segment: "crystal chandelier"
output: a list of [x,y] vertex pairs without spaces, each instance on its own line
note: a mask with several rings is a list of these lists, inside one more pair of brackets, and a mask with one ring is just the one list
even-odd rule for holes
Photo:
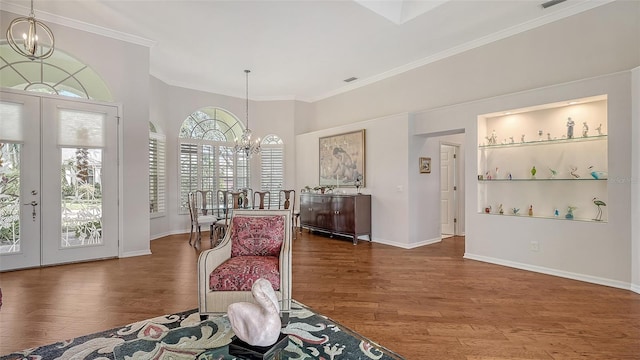
[[236,138],[235,141],[235,152],[243,154],[247,157],[251,157],[253,154],[257,154],[261,152],[260,142],[260,138],[254,141],[251,140],[252,133],[249,127],[249,109],[248,86],[248,77],[251,70],[243,70],[246,74],[246,128],[243,132],[240,139]]
[[[43,23],[35,19],[33,7],[33,0],[31,0],[31,10],[28,17],[20,17],[13,20],[9,25],[6,35],[7,40],[12,49],[21,55],[33,60],[40,59],[45,59],[51,56],[54,50],[54,37],[52,31]],[[16,39],[15,32],[19,33],[22,32],[21,38]],[[45,38],[39,37],[38,33],[47,35]],[[22,45],[17,44],[21,41]]]

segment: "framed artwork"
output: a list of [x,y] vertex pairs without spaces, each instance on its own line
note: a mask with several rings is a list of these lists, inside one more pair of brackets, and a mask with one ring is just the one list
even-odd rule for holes
[[431,173],[431,158],[429,157],[420,157],[419,160],[419,172],[422,173]]
[[360,179],[360,186],[365,186],[365,129],[323,137],[319,138],[319,186],[350,187],[355,187],[356,180]]

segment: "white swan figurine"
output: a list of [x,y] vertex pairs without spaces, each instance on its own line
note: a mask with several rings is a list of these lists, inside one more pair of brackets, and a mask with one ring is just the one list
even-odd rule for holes
[[241,340],[253,346],[269,346],[277,343],[281,328],[280,309],[279,302],[271,284],[268,280],[261,278],[254,282],[252,289],[252,294],[257,303],[242,302],[234,303],[228,306],[228,315],[231,326],[236,336]]

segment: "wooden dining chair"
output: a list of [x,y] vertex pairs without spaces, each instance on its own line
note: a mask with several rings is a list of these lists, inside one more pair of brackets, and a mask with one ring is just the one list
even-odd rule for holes
[[[279,190],[278,209],[286,209],[291,210],[292,216],[292,230],[298,227],[300,212],[295,210],[296,191],[292,189],[288,190]],[[295,236],[295,230],[294,233]]]
[[[201,199],[206,199],[206,192],[198,190],[198,191],[188,193],[188,204],[191,222],[191,228],[189,240],[189,244],[197,248],[200,248],[201,242],[201,227],[204,225],[209,225],[210,229],[210,237],[211,245],[213,246],[214,225],[217,221],[217,217],[213,215],[208,215],[203,213],[203,203],[206,204],[206,200],[198,200]],[[194,233],[196,233],[196,237],[192,244]]]
[[[254,194],[253,205],[253,209],[265,209],[265,203],[266,205],[266,209],[270,209],[271,208],[270,193],[269,191],[255,191]],[[257,202],[256,200],[257,197]]]

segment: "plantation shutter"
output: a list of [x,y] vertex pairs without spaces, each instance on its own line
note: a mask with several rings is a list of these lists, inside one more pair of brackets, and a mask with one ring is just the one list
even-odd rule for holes
[[278,207],[278,191],[284,188],[284,150],[282,145],[263,145],[261,153],[261,191],[271,191],[270,202],[271,208]]
[[165,213],[165,196],[166,192],[165,183],[165,143],[166,143],[164,135],[154,133],[150,133],[149,146],[149,189],[150,213],[153,215],[160,215]]
[[197,190],[198,178],[198,145],[191,143],[180,143],[179,153],[180,169],[180,182],[179,186],[180,194],[180,213],[183,214],[188,213],[188,204],[187,206],[189,192]]

